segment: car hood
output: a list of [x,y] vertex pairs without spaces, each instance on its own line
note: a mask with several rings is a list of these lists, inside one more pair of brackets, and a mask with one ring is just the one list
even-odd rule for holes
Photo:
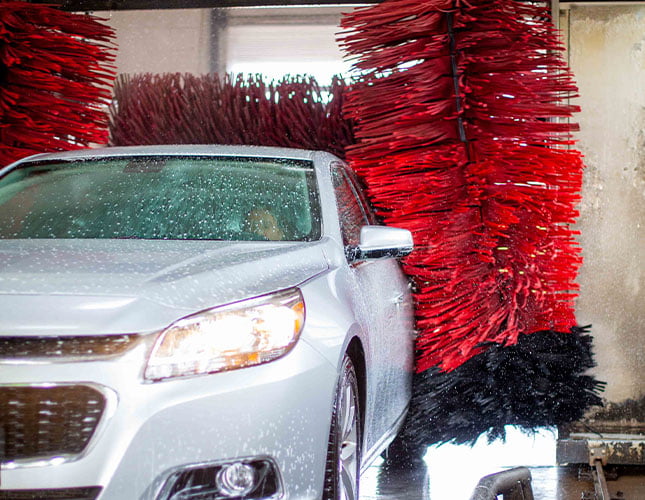
[[307,243],[124,240],[2,240],[0,244],[0,335],[48,335],[146,332],[157,330],[188,314],[223,304],[297,285],[329,268],[323,250],[326,241]]

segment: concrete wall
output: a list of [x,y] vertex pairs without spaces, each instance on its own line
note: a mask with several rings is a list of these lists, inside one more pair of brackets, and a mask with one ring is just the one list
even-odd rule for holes
[[210,72],[211,56],[210,27],[211,9],[186,9],[170,10],[143,10],[96,12],[96,15],[106,19],[106,23],[116,30],[118,46],[117,59],[117,72],[122,73],[137,73],[150,72],[154,73],[175,72],[206,73]]
[[576,117],[581,126],[578,148],[585,154],[586,168],[579,226],[584,262],[579,279],[581,291],[577,306],[579,324],[592,324],[598,365],[596,372],[598,378],[608,382],[606,397],[615,402],[645,394],[645,68],[645,6],[594,7],[573,5],[561,19],[561,26],[568,40],[570,63],[580,89],[582,112]]

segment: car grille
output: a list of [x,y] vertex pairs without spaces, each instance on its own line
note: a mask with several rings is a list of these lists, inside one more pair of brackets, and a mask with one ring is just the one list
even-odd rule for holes
[[101,491],[101,487],[85,487],[83,488],[45,489],[31,490],[0,490],[0,500],[92,500],[96,499]]
[[0,337],[0,358],[16,360],[28,358],[33,359],[44,358],[53,359],[80,358],[84,359],[106,357],[121,354],[135,346],[140,339],[140,335],[132,334],[123,335],[91,336],[28,337]]
[[34,386],[0,386],[0,421],[4,444],[0,452],[1,461],[40,459],[79,454],[85,449],[98,425],[106,404],[106,398],[96,389],[86,385],[55,385],[46,387]]

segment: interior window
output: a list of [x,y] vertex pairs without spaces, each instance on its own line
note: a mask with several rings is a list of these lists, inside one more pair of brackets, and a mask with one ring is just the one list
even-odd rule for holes
[[336,36],[343,8],[334,6],[299,8],[246,8],[226,10],[226,16],[221,25],[221,39],[220,56],[227,72],[250,74],[261,73],[269,79],[280,79],[286,75],[304,74],[314,76],[320,85],[329,85],[334,74],[345,74],[349,72],[349,63],[344,61],[342,53],[336,41]]

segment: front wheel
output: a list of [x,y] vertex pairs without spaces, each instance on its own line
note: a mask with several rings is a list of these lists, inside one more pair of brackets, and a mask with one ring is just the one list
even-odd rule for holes
[[336,391],[332,412],[332,418],[327,452],[323,500],[358,500],[361,448],[360,407],[359,402],[358,382],[355,370],[350,358],[345,354],[342,365],[341,376]]

